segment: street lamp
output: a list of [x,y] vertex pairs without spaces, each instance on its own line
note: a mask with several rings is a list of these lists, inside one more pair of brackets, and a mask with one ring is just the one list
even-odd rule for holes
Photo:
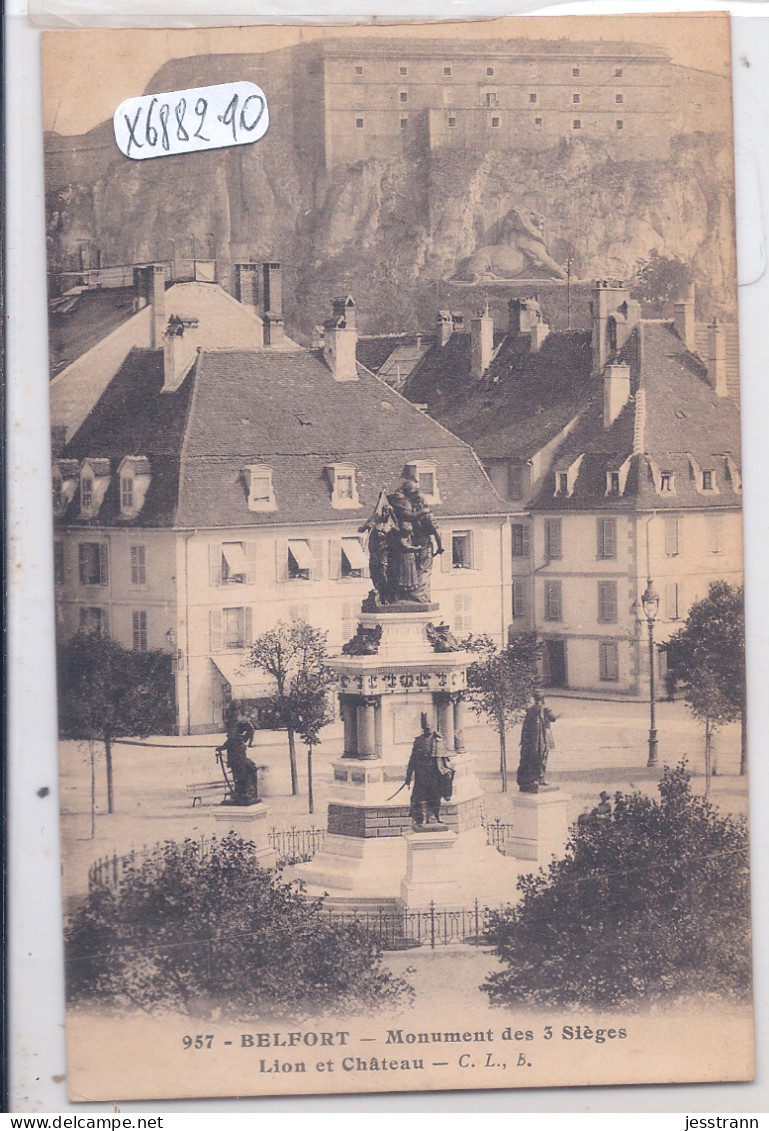
[[655,682],[654,659],[654,624],[659,607],[660,598],[653,586],[652,579],[648,578],[646,589],[641,597],[642,608],[647,620],[648,630],[649,663],[650,679],[650,725],[648,745],[648,756],[647,767],[652,768],[658,766],[658,748],[655,713]]

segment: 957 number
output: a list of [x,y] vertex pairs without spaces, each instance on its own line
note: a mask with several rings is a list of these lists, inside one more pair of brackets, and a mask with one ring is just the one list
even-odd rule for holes
[[182,1039],[183,1048],[187,1050],[192,1049],[210,1049],[213,1043],[214,1035],[184,1035]]

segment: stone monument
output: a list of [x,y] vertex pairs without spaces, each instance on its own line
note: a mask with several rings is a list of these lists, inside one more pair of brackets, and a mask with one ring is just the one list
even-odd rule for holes
[[[309,863],[297,866],[292,874],[303,879],[311,896],[327,892],[332,899],[362,904],[404,902],[409,906],[427,906],[430,901],[456,905],[473,894],[459,890],[458,879],[509,872],[511,863],[487,846],[482,821],[482,791],[464,740],[468,656],[451,636],[448,626],[439,624],[439,606],[430,600],[430,576],[433,558],[443,551],[439,532],[414,482],[406,480],[397,492],[380,495],[376,510],[367,523],[373,590],[363,603],[356,635],[331,664],[339,679],[339,706],[344,728],[343,756],[333,763],[333,783],[328,802],[328,832],[323,848]],[[424,828],[417,832],[406,790],[407,771],[419,739],[432,742],[435,735],[441,740],[440,756],[451,776],[450,799],[444,791],[438,822],[428,821],[421,794],[416,798]],[[516,872],[508,886],[513,899]],[[440,853],[441,865],[436,865],[434,852]]]

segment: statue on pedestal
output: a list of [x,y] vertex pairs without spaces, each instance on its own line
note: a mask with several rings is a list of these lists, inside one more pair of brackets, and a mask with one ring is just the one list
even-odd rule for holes
[[520,793],[537,793],[540,787],[547,786],[545,775],[549,751],[554,748],[554,744],[550,724],[556,721],[556,716],[546,707],[543,693],[537,690],[534,694],[534,704],[527,709],[522,726],[520,750],[520,761],[517,774],[517,781]]
[[389,495],[382,492],[373,514],[358,531],[369,533],[369,567],[374,589],[373,602],[371,596],[364,604],[365,611],[375,611],[377,607],[402,603],[430,604],[430,584],[433,558],[444,552],[439,531],[424,498],[419,491],[416,481],[406,476],[398,490]]
[[255,732],[253,727],[248,721],[241,719],[235,703],[231,703],[226,715],[227,737],[224,743],[216,748],[216,755],[221,764],[223,752],[227,754],[227,764],[232,775],[231,798],[223,803],[238,806],[246,806],[256,804],[259,800],[257,781],[258,774],[257,767],[246,754],[247,746],[251,746]]
[[454,773],[441,736],[430,727],[426,713],[421,713],[422,732],[414,741],[406,773],[405,785],[409,786],[413,780],[411,799],[411,813],[414,831],[442,830],[447,827],[440,820],[441,801],[451,799]]

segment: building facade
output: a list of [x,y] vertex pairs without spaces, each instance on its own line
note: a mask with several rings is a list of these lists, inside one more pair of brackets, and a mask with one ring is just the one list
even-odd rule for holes
[[[184,317],[163,312],[163,348],[132,349],[53,464],[53,490],[58,630],[65,637],[81,629],[109,633],[126,646],[141,650],[161,648],[175,655],[178,726],[181,734],[222,730],[222,711],[232,697],[256,708],[271,688],[247,663],[250,643],[279,620],[301,619],[327,631],[332,655],[354,634],[361,602],[371,588],[363,527],[383,489],[394,490],[404,473],[416,478],[441,530],[444,549],[433,570],[432,594],[455,633],[485,632],[502,643],[511,624],[508,508],[494,490],[474,452],[355,361],[355,303],[347,296],[335,301],[321,349],[303,350],[265,323],[262,346],[188,350],[204,317],[191,301]],[[152,320],[171,288],[155,292]]]
[[[674,320],[646,321],[622,283],[601,282],[593,291],[591,332],[551,331],[535,298],[511,300],[506,332],[496,333],[488,311],[472,320],[469,333],[440,336],[406,383],[406,393],[475,447],[498,491],[517,512],[511,518],[512,625],[537,632],[544,643],[544,679],[548,686],[628,694],[645,693],[649,676],[646,630],[639,598],[651,577],[661,597],[654,637],[660,645],[683,623],[692,604],[706,596],[712,580],[742,584],[741,472],[736,326],[694,322],[693,296],[676,305]],[[666,653],[657,649],[658,676],[665,678]]]

